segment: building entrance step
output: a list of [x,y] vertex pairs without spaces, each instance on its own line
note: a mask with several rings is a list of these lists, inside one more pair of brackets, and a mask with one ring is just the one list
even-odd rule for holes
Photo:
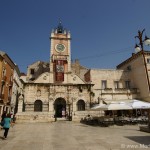
[[67,119],[65,118],[57,118],[56,121],[67,121]]

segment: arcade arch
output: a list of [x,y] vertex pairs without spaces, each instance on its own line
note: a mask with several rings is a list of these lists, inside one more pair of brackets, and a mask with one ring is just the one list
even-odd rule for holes
[[66,111],[66,103],[65,99],[60,97],[61,98],[57,98],[54,103],[55,117],[58,118],[62,118],[62,112],[63,110]]

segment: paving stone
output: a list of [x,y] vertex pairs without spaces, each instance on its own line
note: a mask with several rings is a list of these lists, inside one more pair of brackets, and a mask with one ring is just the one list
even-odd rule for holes
[[[123,150],[128,149],[126,150],[134,149],[143,150],[145,146],[150,146],[150,134],[143,132],[139,131],[139,125],[125,126],[118,126],[104,127],[106,128],[100,127],[95,127],[91,126],[83,125],[79,123],[59,121],[60,122],[48,123],[23,123],[17,124],[12,128],[10,129],[7,140],[3,140],[2,138],[4,130],[0,131],[1,138],[0,139],[0,150]],[[149,147],[145,149],[150,149]]]

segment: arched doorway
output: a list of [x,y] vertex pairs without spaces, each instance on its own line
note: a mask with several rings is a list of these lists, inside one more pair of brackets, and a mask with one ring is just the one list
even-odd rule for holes
[[34,111],[37,112],[42,112],[42,106],[43,104],[41,100],[36,100],[34,104]]
[[62,110],[65,110],[66,112],[66,103],[65,99],[61,98],[57,98],[54,103],[55,115],[56,118],[61,118],[62,116]]

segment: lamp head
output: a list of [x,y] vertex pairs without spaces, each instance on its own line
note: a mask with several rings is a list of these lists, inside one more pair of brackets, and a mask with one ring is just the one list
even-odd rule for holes
[[138,52],[142,50],[141,49],[136,43],[135,48],[135,52],[138,53]]
[[146,45],[150,45],[150,40],[146,35],[145,37],[144,44]]

